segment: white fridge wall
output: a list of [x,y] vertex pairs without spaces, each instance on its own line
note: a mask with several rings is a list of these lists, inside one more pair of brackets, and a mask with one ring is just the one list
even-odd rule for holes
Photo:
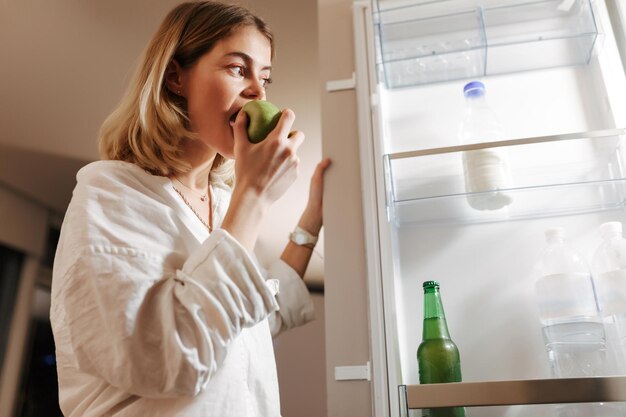
[[[598,71],[597,62],[590,66],[571,68],[559,68],[548,70],[482,78],[485,85],[488,103],[497,114],[510,139],[601,129],[612,125],[612,121],[602,109],[605,98],[601,91],[584,86],[593,71]],[[458,145],[457,134],[459,125],[462,119],[465,101],[462,90],[467,80],[398,90],[386,90],[382,95],[382,116],[385,121],[384,128],[386,152],[393,153],[414,150]]]
[[[439,280],[449,329],[461,355],[463,381],[513,380],[551,377],[547,356],[543,343],[538,313],[534,297],[534,268],[544,247],[544,229],[554,226],[565,226],[571,245],[589,260],[600,242],[598,226],[605,221],[625,221],[626,217],[622,211],[604,213],[476,225],[403,228],[397,230],[399,277],[396,288],[399,299],[397,316],[399,333],[402,382],[409,385],[419,383],[416,354],[422,335],[423,301],[422,282],[428,280]],[[468,417],[534,416],[543,414],[553,406],[515,407],[486,407],[466,409]]]
[[399,270],[401,309],[397,316],[404,319],[398,322],[399,331],[405,341],[400,349],[403,380],[406,384],[419,384],[416,352],[421,339],[423,311],[423,281],[439,280],[450,332],[461,353],[463,377],[465,381],[479,381],[551,377],[542,338],[540,324],[534,296],[534,268],[545,245],[543,230],[557,225],[565,227],[572,245],[589,260],[601,240],[597,228],[602,222],[626,220],[622,211],[572,216],[476,225],[404,228],[397,230]]

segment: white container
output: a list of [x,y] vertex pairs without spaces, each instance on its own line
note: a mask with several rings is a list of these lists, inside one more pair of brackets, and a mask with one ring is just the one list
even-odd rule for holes
[[615,362],[614,369],[616,374],[626,374],[626,241],[622,235],[622,222],[608,222],[600,225],[600,233],[603,240],[593,256],[592,267],[600,311],[604,322],[608,347]]
[[558,377],[581,377],[605,375],[607,371],[607,361],[606,340],[603,325],[597,309],[596,299],[590,271],[583,257],[565,242],[565,230],[561,228],[552,228],[545,231],[547,244],[538,266],[538,278],[536,284],[536,293],[545,344],[553,376]]
[[[489,148],[463,152],[462,156],[467,200],[471,207],[478,210],[498,210],[511,204],[512,198],[505,190],[512,187],[505,148]],[[458,132],[460,144],[467,144],[501,140],[505,137],[503,127],[486,101],[484,84],[478,81],[474,81],[465,85],[463,92],[466,100],[465,113]]]

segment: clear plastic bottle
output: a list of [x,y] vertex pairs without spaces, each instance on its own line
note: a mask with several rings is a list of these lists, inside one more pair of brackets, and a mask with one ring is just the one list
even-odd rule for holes
[[583,257],[565,242],[565,230],[561,228],[552,228],[545,231],[547,246],[542,255],[538,268],[538,278],[536,284],[536,293],[545,344],[553,376],[558,377],[576,377],[606,375],[607,369],[607,356],[605,332],[598,310],[594,288],[589,268]]
[[[466,191],[469,193],[467,199],[470,206],[478,210],[496,210],[511,204],[512,198],[505,190],[510,187],[511,181],[506,152],[503,148],[490,148],[463,152],[462,156]],[[465,85],[463,90],[466,102],[465,113],[459,128],[458,136],[461,144],[495,141],[504,139],[504,129],[494,113],[486,101],[484,84],[478,81],[474,81]]]
[[612,358],[615,363],[613,367],[616,374],[626,374],[626,240],[622,235],[622,222],[608,222],[600,225],[600,233],[603,240],[592,258],[592,269],[601,315],[604,322],[608,348]]

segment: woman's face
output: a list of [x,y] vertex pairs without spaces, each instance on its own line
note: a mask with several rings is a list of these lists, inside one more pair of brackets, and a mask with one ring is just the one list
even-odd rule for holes
[[271,42],[254,26],[244,26],[235,31],[232,35],[217,42],[213,48],[192,65],[181,72],[182,93],[187,100],[189,116],[192,130],[198,134],[201,141],[215,151],[228,158],[234,158],[234,141],[231,123],[237,113],[246,102],[257,99],[265,99],[266,95],[265,88],[270,81],[271,59]]

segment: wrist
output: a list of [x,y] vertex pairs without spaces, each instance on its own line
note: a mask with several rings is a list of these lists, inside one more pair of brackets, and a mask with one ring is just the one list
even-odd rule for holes
[[243,246],[252,251],[256,242],[261,223],[267,212],[269,205],[264,203],[261,198],[250,192],[233,192],[229,206],[221,227],[227,231],[240,242]]
[[298,222],[297,226],[301,228],[314,236],[318,236],[320,232],[323,222],[321,216],[315,215],[309,210],[305,210],[305,211]]

